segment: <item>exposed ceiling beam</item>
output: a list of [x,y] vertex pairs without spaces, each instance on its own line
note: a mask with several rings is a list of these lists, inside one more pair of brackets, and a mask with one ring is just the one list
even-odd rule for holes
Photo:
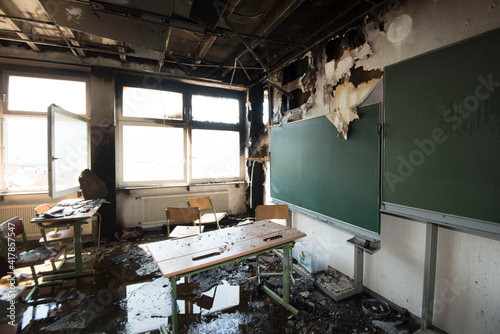
[[236,33],[237,36],[247,49],[253,56],[266,72],[269,72],[270,69],[269,68],[263,61],[255,52],[252,48],[245,40],[240,34]]
[[198,77],[198,75],[196,74],[191,70],[187,67],[175,57],[170,53],[172,52],[167,52],[165,55],[175,62],[183,71],[189,75],[194,77]]
[[69,40],[72,45],[76,47],[76,52],[82,57],[86,57],[86,55],[84,51],[80,46],[81,46],[80,43],[76,37],[75,33],[78,34],[78,33],[66,28],[61,28],[61,30],[64,35],[64,39],[67,40],[65,39]]
[[[238,50],[229,57],[223,66],[229,65],[232,59],[239,58],[250,52],[262,67],[263,63],[259,56],[253,50],[262,40],[266,40],[270,33],[280,24],[295,10],[306,0],[278,0],[270,10],[256,23],[252,29],[252,34],[262,37],[251,43],[246,42],[241,34],[238,36],[246,48],[243,50]],[[229,20],[226,20],[226,24],[233,30],[230,25]],[[269,71],[269,67],[265,64],[263,68]],[[298,45],[294,40],[293,45]]]
[[[168,55],[168,50],[171,36],[172,32],[172,27],[170,26],[167,31],[166,34],[163,52],[158,62],[158,71],[162,71],[161,70],[164,64],[165,56]],[[173,16],[172,15],[174,8],[175,1],[172,1],[168,12],[169,16]]]
[[[42,45],[54,47],[58,47],[68,49],[68,48],[79,49],[83,51],[89,51],[99,53],[111,54],[116,55],[126,55],[127,53],[124,49],[123,51],[119,50],[117,51],[108,49],[100,48],[83,47],[79,46],[78,47],[74,46],[70,46],[47,41],[33,41],[32,43],[38,45]],[[0,40],[10,41],[15,42],[27,42],[21,38],[17,38],[0,36]],[[62,37],[57,37],[61,40],[65,40]],[[123,48],[122,46],[118,48]]]
[[252,30],[252,34],[263,36],[267,36],[275,29],[294,11],[306,0],[278,0],[275,4],[258,23]]
[[125,49],[122,42],[118,42],[117,45],[118,50],[120,58],[120,59],[123,63],[126,62],[126,56]]
[[74,55],[79,63],[81,63],[81,60],[79,56],[77,51],[76,51],[74,46],[68,41],[61,28],[55,21],[49,10],[46,7],[43,1],[39,2],[43,9],[59,32],[61,36],[65,41],[66,44]]
[[[12,30],[23,40],[35,51],[39,52],[41,51],[36,44],[30,42],[30,38],[23,32],[22,31],[22,23],[20,22],[16,23],[14,22],[10,19],[6,18],[5,21]],[[4,17],[6,17],[6,13],[1,8],[0,10],[0,14]]]
[[[195,54],[195,60],[203,60],[207,54],[210,49],[213,45],[217,38],[218,37],[214,35],[210,35],[206,41],[202,41],[199,45]],[[227,4],[225,12],[221,15],[222,17],[222,21],[229,19],[240,2],[242,0],[232,0]],[[221,19],[219,19],[219,23],[220,21]]]

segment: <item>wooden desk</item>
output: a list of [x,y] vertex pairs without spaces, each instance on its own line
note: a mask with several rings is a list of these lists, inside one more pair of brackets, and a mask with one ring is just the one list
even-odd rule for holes
[[[43,277],[43,281],[50,281],[64,279],[68,279],[93,275],[95,270],[83,270],[82,251],[82,231],[81,226],[87,222],[98,210],[100,208],[100,204],[96,203],[94,207],[88,208],[83,207],[76,209],[72,209],[75,212],[71,215],[64,215],[60,217],[50,217],[42,215],[31,220],[31,223],[35,223],[42,228],[54,228],[70,226],[74,232],[73,242],[74,246],[74,253],[75,266],[70,268],[62,268],[44,273]],[[71,208],[71,206],[60,206],[62,208]],[[49,211],[59,208],[59,206],[58,205]],[[88,211],[83,211],[88,209]]]
[[[268,221],[259,221],[254,223],[208,232],[180,239],[174,239],[146,244],[163,277],[170,277],[172,301],[172,328],[174,333],[178,333],[177,314],[177,291],[176,282],[178,278],[188,276],[233,262],[255,256],[273,249],[283,248],[283,297],[279,296],[267,288],[263,287],[265,292],[296,315],[299,311],[289,304],[289,292],[290,266],[288,262],[290,247],[294,240],[307,236],[298,230]],[[162,326],[161,331],[166,333],[166,328]]]

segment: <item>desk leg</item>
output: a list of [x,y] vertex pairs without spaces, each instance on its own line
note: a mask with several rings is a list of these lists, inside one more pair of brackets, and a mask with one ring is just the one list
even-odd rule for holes
[[81,224],[82,223],[78,222],[74,225],[74,248],[75,256],[74,254],[75,262],[75,274],[78,275],[82,273],[83,271],[82,250],[82,241]]
[[57,279],[67,279],[80,277],[94,275],[94,270],[83,271],[82,248],[82,240],[81,225],[86,221],[78,221],[73,225],[74,233],[74,248],[75,256],[74,254],[75,264],[74,268],[63,268],[53,271],[54,275],[48,275],[43,277],[43,281],[49,281]]
[[276,301],[295,315],[297,315],[299,311],[294,307],[290,303],[290,269],[289,258],[290,246],[291,245],[287,244],[283,246],[283,270],[282,274],[283,278],[283,297],[281,297],[266,286],[262,286],[263,291],[265,292],[272,298]]
[[290,252],[290,248],[289,244],[286,244],[283,248],[283,301],[288,304],[289,304],[290,292],[290,266],[289,262],[290,258],[289,254]]
[[178,334],[178,319],[177,298],[177,277],[175,276],[171,276],[170,279],[171,286],[171,290],[172,316],[172,330],[174,334]]

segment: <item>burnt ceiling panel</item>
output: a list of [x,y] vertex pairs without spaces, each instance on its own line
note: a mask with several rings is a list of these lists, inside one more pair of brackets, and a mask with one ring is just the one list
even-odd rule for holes
[[388,0],[180,0],[0,0],[0,53],[28,59],[46,58],[49,51],[51,61],[83,63],[92,66],[107,66],[148,71],[154,70],[161,74],[191,77],[200,80],[216,81],[248,86],[266,78],[268,74],[302,57],[304,53],[333,35],[342,33],[363,20],[370,11],[381,13],[387,5]]
[[101,1],[89,1],[93,7],[97,7],[100,5],[112,5],[117,6],[114,8],[126,8],[133,11],[142,12],[146,13],[150,12],[157,15],[170,16],[172,15],[172,11],[176,2],[175,0],[111,0],[105,0]]

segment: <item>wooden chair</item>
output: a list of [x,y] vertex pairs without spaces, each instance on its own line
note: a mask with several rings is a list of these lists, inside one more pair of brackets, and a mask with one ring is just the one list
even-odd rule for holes
[[[40,247],[30,251],[22,220],[17,217],[14,217],[0,224],[0,237],[2,250],[7,249],[9,254],[8,261],[10,272],[14,269],[25,268],[30,267],[33,280],[32,289],[24,300],[29,301],[37,289],[42,285],[39,281],[39,271],[35,266],[43,264],[48,260],[55,260],[60,256],[62,252],[57,253],[54,249],[44,247]],[[16,244],[15,238],[20,235],[22,236],[23,252],[19,251]],[[52,282],[44,283],[43,286],[59,284],[62,283],[59,281],[54,281]],[[14,258],[10,257],[14,254]]]
[[[286,226],[291,228],[291,222],[289,209],[287,205],[259,205],[256,209],[256,220],[265,220],[282,219],[286,220]],[[258,282],[260,285],[260,277],[263,276],[282,275],[282,273],[261,273],[260,271],[259,260],[258,255],[256,258],[257,266],[256,266]],[[293,272],[293,263],[292,250],[290,249],[290,255],[288,259],[290,267],[290,277],[294,283]]]
[[[168,235],[166,236],[173,238],[177,238],[184,237],[197,234],[203,232],[204,226],[198,223],[198,229],[194,223],[196,220],[200,220],[200,209],[197,207],[189,207],[187,208],[167,208],[166,213],[167,231]],[[176,224],[189,223],[193,224],[193,226],[176,226],[172,232],[170,232],[170,224],[172,223]]]
[[287,205],[259,205],[256,209],[256,219],[259,220],[285,219],[287,222],[287,226],[291,228],[291,222],[290,218],[289,209]]
[[204,197],[187,199],[188,207],[198,207],[202,212],[201,218],[194,223],[197,224],[207,224],[216,223],[219,230],[220,226],[219,221],[224,218],[228,214],[225,212],[216,212],[212,199],[208,196]]

